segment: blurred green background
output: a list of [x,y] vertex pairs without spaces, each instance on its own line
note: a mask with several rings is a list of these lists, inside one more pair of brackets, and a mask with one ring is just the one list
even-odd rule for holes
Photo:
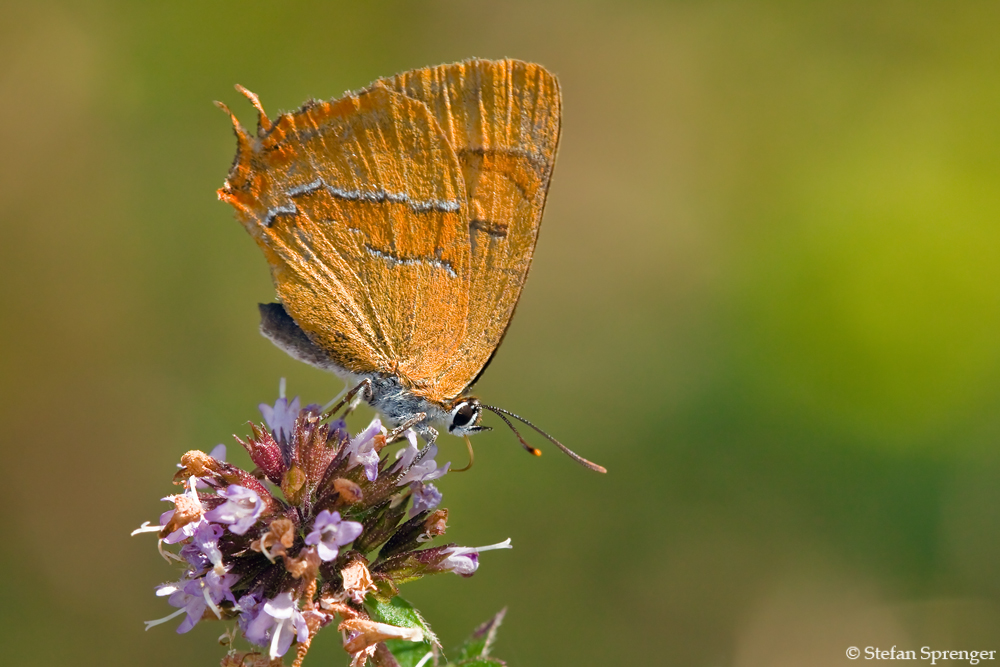
[[[0,342],[4,547],[0,552],[0,639],[4,665],[218,665],[220,624],[203,623],[187,636],[141,624],[171,611],[152,587],[174,576],[147,536],[129,538],[129,530],[159,515],[180,453],[232,441],[287,376],[291,394],[323,403],[342,388],[335,378],[292,361],[257,334],[257,303],[274,297],[265,261],[226,205],[215,200],[235,150],[229,122],[210,102],[221,98],[248,124],[254,115],[232,86],[243,83],[273,112],[361,87],[381,75],[471,57],[513,57],[540,62],[559,75],[565,99],[562,145],[531,277],[502,350],[477,388],[486,401],[523,413],[611,472],[605,477],[587,472],[550,448],[540,460],[526,455],[504,428],[476,438],[477,466],[441,482],[454,541],[475,546],[512,538],[515,550],[486,554],[475,578],[433,577],[403,589],[450,645],[505,604],[510,610],[495,653],[513,666],[643,664],[697,666],[844,665],[847,646],[1000,650],[1000,6],[990,2],[382,2],[7,2],[0,3],[0,227],[3,249]],[[345,664],[335,631],[326,631],[305,664]],[[445,438],[444,458],[465,461],[461,440]]]

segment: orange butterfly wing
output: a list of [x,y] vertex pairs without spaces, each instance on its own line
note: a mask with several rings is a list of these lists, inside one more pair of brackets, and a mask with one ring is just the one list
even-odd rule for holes
[[235,206],[238,218],[266,254],[278,295],[287,311],[303,331],[338,364],[353,372],[380,372],[398,375],[410,388],[435,393],[432,380],[442,375],[465,337],[470,263],[468,209],[461,169],[456,156],[425,104],[376,86],[368,91],[330,102],[314,102],[293,113],[281,115],[272,126],[262,112],[258,137],[252,138],[234,120],[239,144],[235,162],[219,197]]
[[559,141],[561,100],[557,79],[539,65],[509,59],[500,61],[475,60],[411,71],[377,82],[427,105],[457,155],[462,168],[468,200],[471,257],[467,330],[461,345],[434,385],[438,394],[427,397],[445,401],[457,397],[478,378],[501,341],[511,319],[530,266]]

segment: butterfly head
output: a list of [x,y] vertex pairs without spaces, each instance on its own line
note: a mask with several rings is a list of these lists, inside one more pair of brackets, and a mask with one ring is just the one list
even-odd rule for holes
[[491,430],[490,427],[479,426],[483,408],[477,398],[467,397],[456,402],[448,413],[447,420],[448,432],[453,435],[460,436]]

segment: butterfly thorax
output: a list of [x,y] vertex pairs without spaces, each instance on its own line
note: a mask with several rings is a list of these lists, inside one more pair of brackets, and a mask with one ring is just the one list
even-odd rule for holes
[[[405,385],[398,376],[375,373],[370,373],[357,376],[359,382],[365,379],[370,380],[371,394],[368,403],[384,417],[388,427],[398,427],[422,413],[426,415],[424,419],[413,426],[420,435],[425,437],[426,429],[434,424],[443,425],[449,412],[448,406],[436,403],[415,393]],[[354,376],[347,381],[354,381]]]

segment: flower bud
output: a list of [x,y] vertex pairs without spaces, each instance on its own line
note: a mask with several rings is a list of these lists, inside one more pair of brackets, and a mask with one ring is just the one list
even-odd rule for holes
[[210,477],[221,473],[221,469],[220,462],[204,452],[199,450],[190,450],[181,456],[181,463],[186,471],[187,476],[204,477]]
[[282,478],[281,484],[281,488],[286,498],[291,504],[296,505],[301,503],[303,493],[306,489],[307,478],[305,473],[299,466],[293,466],[287,470]]
[[356,483],[350,480],[343,478],[338,478],[333,481],[333,487],[339,496],[339,501],[346,505],[351,505],[361,501],[363,498],[363,493],[361,487]]
[[280,447],[268,430],[251,423],[252,437],[245,442],[238,437],[234,436],[237,441],[246,449],[252,461],[262,470],[269,480],[276,484],[280,483],[283,474],[287,467]]

